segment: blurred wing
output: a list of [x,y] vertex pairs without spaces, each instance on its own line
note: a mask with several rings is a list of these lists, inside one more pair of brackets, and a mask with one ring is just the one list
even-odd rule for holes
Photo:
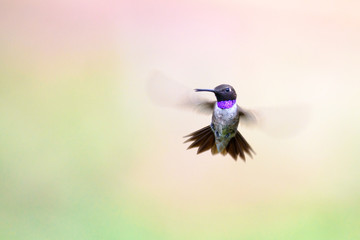
[[195,108],[194,108],[197,112],[206,114],[210,114],[212,113],[214,108],[214,103],[215,105],[216,101],[213,101],[205,100],[204,99],[195,104]]
[[310,107],[306,105],[290,105],[288,106],[266,107],[258,108],[255,110],[249,110],[239,107],[240,115],[240,125],[244,125],[248,127],[255,126],[262,131],[274,137],[290,137],[295,135],[305,128],[308,123],[309,123],[311,114]]
[[255,111],[244,109],[238,106],[238,107],[240,114],[240,124],[243,124],[247,126],[252,126],[258,124],[258,117]]
[[150,77],[148,81],[147,88],[148,95],[151,100],[158,105],[168,107],[185,108],[189,108],[201,113],[210,114],[213,109],[215,101],[212,101],[201,97],[193,90],[167,77],[163,74],[159,72],[154,72]]
[[267,107],[259,108],[256,112],[257,126],[264,132],[274,137],[290,137],[294,136],[300,132],[309,124],[311,116],[311,108],[306,105],[291,105],[287,106]]

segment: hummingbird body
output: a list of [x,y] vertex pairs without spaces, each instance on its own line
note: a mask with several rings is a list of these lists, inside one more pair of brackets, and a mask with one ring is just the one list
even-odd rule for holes
[[211,149],[212,154],[221,153],[225,156],[228,152],[236,161],[239,155],[245,162],[245,156],[244,152],[251,156],[251,151],[253,152],[251,147],[237,129],[238,127],[241,116],[245,117],[248,113],[246,112],[236,104],[236,98],[237,96],[235,90],[229,85],[223,84],[216,87],[214,90],[210,89],[195,89],[195,91],[207,91],[215,93],[217,100],[213,105],[212,121],[210,125],[199,130],[185,137],[191,137],[185,142],[192,141],[194,142],[188,148],[198,147],[198,154]]
[[231,108],[222,108],[218,107],[218,103],[214,104],[214,109],[213,113],[212,118],[211,128],[215,135],[215,142],[218,152],[223,152],[229,142],[235,135],[238,127],[240,116],[236,102]]

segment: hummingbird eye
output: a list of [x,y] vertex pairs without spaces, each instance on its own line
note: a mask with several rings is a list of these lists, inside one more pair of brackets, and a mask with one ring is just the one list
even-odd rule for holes
[[225,90],[226,92],[230,92],[230,88],[226,88]]

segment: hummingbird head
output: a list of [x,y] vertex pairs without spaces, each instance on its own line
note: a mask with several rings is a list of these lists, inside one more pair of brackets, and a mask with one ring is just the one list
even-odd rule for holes
[[233,100],[232,101],[236,100],[237,96],[235,89],[230,85],[226,84],[222,84],[212,89],[195,89],[196,92],[203,91],[213,92],[214,93],[216,97],[218,102],[227,101]]

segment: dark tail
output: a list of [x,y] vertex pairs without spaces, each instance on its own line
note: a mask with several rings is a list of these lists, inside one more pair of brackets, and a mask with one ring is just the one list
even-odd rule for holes
[[[213,132],[210,126],[207,126],[184,137],[190,137],[184,143],[193,141],[188,148],[189,149],[198,147],[197,155],[203,152],[211,149],[211,152],[213,155],[218,153],[218,151],[215,142],[215,137]],[[251,147],[238,130],[236,136],[231,139],[226,148],[222,153],[224,156],[228,153],[233,157],[236,162],[238,156],[245,161],[245,153],[251,157],[252,157],[252,153],[255,153]]]

